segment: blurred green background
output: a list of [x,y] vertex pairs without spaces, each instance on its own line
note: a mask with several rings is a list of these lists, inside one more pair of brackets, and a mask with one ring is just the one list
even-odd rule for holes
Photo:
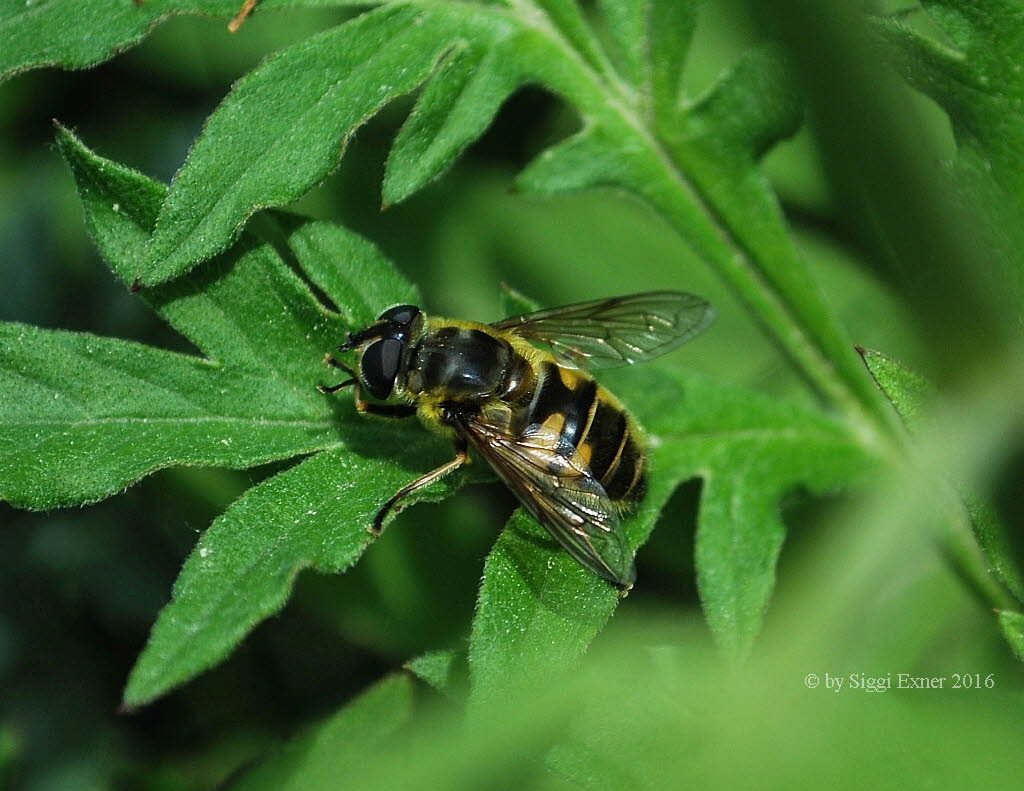
[[[469,627],[484,556],[515,503],[499,485],[471,486],[447,503],[413,508],[343,578],[304,574],[286,611],[259,628],[226,663],[140,713],[118,714],[121,686],[199,531],[246,488],[281,467],[238,472],[169,469],[151,476],[122,495],[89,507],[41,515],[0,507],[0,782],[17,789],[198,789],[215,787],[264,752],[424,650],[460,645]],[[992,788],[1020,778],[1020,759],[999,751],[1020,737],[1021,673],[986,614],[923,538],[902,535],[882,518],[865,530],[843,498],[790,497],[785,515],[792,531],[782,556],[778,598],[767,623],[765,658],[735,676],[716,665],[693,584],[692,551],[698,482],[679,490],[637,562],[641,583],[599,641],[597,671],[614,675],[600,704],[618,703],[661,664],[680,692],[661,713],[667,732],[639,728],[628,740],[648,739],[646,749],[673,752],[661,778],[711,785],[783,781],[785,767],[803,762],[843,787],[898,779],[872,768],[883,759],[939,788],[979,776],[972,769],[986,763]],[[358,133],[339,171],[294,209],[342,223],[374,240],[420,289],[428,311],[468,318],[495,320],[499,282],[506,282],[547,305],[654,288],[681,288],[710,298],[720,313],[712,332],[659,364],[699,371],[716,380],[810,404],[808,391],[696,253],[640,203],[611,191],[544,199],[514,194],[511,176],[545,145],[574,129],[578,119],[544,92],[524,91],[508,102],[491,129],[444,178],[405,204],[379,212],[383,159],[409,104],[397,103]],[[171,19],[138,48],[87,72],[40,71],[17,76],[0,91],[0,319],[127,338],[175,349],[189,349],[111,278],[87,238],[72,180],[52,145],[52,117],[76,131],[98,153],[169,181],[207,117],[236,80],[267,54],[345,17],[337,11],[256,14],[232,37],[219,20]],[[925,348],[901,302],[870,274],[869,250],[844,215],[807,129],[769,154],[765,164],[808,264],[856,342],[917,366]],[[996,689],[911,695],[811,693],[803,687],[804,673],[995,673]],[[697,95],[750,44],[750,25],[735,6],[713,3],[702,16],[687,72],[688,89]],[[922,132],[939,151],[954,151],[948,120],[928,99],[916,98]],[[664,640],[667,660],[656,652],[624,660],[619,651]],[[516,787],[522,776],[497,773],[475,787]],[[595,727],[589,737],[600,754],[602,739],[622,740]],[[729,768],[734,751],[762,770]],[[874,728],[892,729],[883,750]]]

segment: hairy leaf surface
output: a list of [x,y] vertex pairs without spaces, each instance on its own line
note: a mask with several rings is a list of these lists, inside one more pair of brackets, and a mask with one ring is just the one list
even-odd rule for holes
[[44,330],[20,324],[0,324],[0,498],[20,507],[39,508],[73,505],[102,499],[158,468],[180,464],[233,467],[245,467],[339,445],[338,430],[328,410],[315,411],[289,391],[267,387],[263,375],[227,370],[208,361],[117,340],[78,333]]
[[[242,6],[241,0],[145,0],[141,2],[117,0],[50,0],[0,0],[0,38],[5,44],[0,50],[0,79],[25,70],[46,66],[57,66],[70,69],[84,68],[101,62],[136,44],[161,22],[174,15],[193,14],[233,18]],[[266,10],[304,7],[359,5],[358,0],[260,0],[259,9]]]
[[1020,54],[1024,47],[1024,10],[1018,0],[980,0],[966,4],[945,0],[924,0],[921,5],[929,23],[927,34],[911,14],[876,19],[876,25],[890,45],[897,68],[912,86],[929,96],[947,112],[958,147],[951,169],[962,203],[971,216],[972,233],[980,239],[978,261],[995,280],[989,287],[1001,298],[1010,289],[1015,303],[1007,306],[1018,319],[1024,295],[1024,145],[1024,79]]
[[[84,502],[105,496],[158,467],[179,464],[206,464],[238,467],[325,450],[253,488],[211,526],[186,563],[125,691],[127,705],[144,704],[222,659],[259,621],[283,607],[299,570],[340,571],[353,564],[370,542],[367,526],[393,491],[448,457],[444,445],[417,428],[378,424],[355,415],[347,395],[329,397],[315,391],[316,383],[337,381],[338,373],[322,366],[323,354],[390,305],[416,300],[415,292],[368,242],[336,226],[287,216],[263,218],[233,249],[206,263],[191,276],[138,294],[208,357],[191,357],[112,339],[11,325],[3,327],[0,360],[7,370],[0,416],[8,421],[0,489],[8,500],[37,507]],[[151,228],[166,187],[96,155],[62,129],[59,144],[76,178],[90,230],[111,267],[126,284],[132,283],[135,256]],[[413,500],[436,499],[460,483],[458,478],[416,494]],[[315,284],[341,313],[319,304],[303,277]]]
[[998,621],[1001,629],[1015,656],[1024,663],[1024,614],[1014,611],[1004,610],[998,613]]
[[[407,458],[440,464],[445,455],[424,436],[409,436],[409,430],[373,437],[373,452],[368,446],[360,457],[342,449],[320,453],[250,489],[208,528],[187,560],[175,584],[172,600],[162,611],[127,684],[123,699],[128,706],[143,705],[222,660],[255,625],[284,607],[298,572],[307,567],[330,573],[342,572],[354,564],[372,540],[367,528],[386,499],[412,477],[402,461]],[[417,499],[438,499],[455,485],[451,482],[433,488]]]

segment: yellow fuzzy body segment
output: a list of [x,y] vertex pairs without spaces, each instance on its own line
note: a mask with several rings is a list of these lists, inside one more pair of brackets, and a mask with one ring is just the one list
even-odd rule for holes
[[441,405],[445,398],[439,394],[431,394],[423,393],[417,397],[415,403],[417,410],[417,416],[425,427],[434,433],[449,439],[453,439],[457,436],[455,430],[442,422],[442,410]]

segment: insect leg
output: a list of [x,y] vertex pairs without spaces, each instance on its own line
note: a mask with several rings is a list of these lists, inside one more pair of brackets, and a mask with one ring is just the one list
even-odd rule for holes
[[351,385],[359,386],[358,380],[354,372],[347,366],[336,359],[328,352],[324,358],[324,363],[333,367],[339,368],[348,373],[351,378],[333,386],[317,385],[317,389],[322,393],[327,394],[331,394]]
[[375,535],[379,535],[383,528],[384,519],[391,510],[396,508],[402,500],[415,491],[439,480],[460,467],[470,463],[466,442],[461,438],[455,441],[455,458],[403,487],[385,503],[375,518],[370,530]]
[[335,385],[329,386],[321,385],[317,385],[318,391],[324,394],[331,394],[351,385],[355,385],[359,383],[354,379],[350,379]]
[[343,370],[351,376],[355,377],[354,371],[344,363],[335,358],[332,354],[328,353],[324,357],[324,364]]

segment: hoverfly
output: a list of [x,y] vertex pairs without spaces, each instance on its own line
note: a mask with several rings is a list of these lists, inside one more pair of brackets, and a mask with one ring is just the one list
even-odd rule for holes
[[[352,385],[358,412],[400,418],[417,415],[426,427],[454,440],[455,458],[400,489],[379,511],[370,530],[379,535],[386,515],[411,493],[440,479],[469,462],[470,446],[486,461],[529,511],[576,561],[622,589],[629,590],[635,578],[634,560],[622,527],[622,517],[635,508],[645,492],[647,459],[638,426],[624,406],[586,371],[628,365],[663,355],[700,333],[715,317],[710,304],[695,295],[672,291],[654,291],[537,311],[488,324],[426,316],[417,306],[401,305],[385,310],[374,324],[350,336],[338,351],[356,351],[356,364],[351,368],[328,354],[324,361],[349,373],[350,379],[319,390],[328,394]],[[366,401],[364,390],[383,403]]]

